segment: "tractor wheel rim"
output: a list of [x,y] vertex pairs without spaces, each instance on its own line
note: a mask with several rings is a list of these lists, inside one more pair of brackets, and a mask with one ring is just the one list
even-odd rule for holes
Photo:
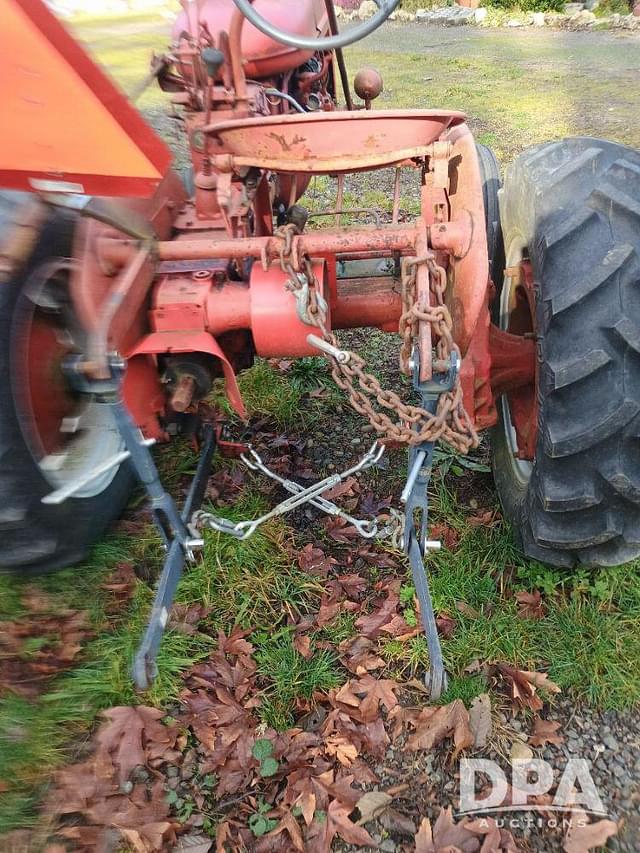
[[[14,361],[11,371],[12,387],[18,420],[25,442],[44,479],[55,489],[83,480],[102,463],[122,450],[123,444],[108,406],[73,392],[65,379],[62,364],[65,357],[82,350],[85,336],[72,309],[67,287],[72,268],[72,260],[59,258],[38,266],[29,277],[19,299],[12,336]],[[82,486],[73,495],[77,498],[88,498],[103,493],[117,473],[117,466]]]
[[[517,435],[512,418],[508,394],[503,394],[500,399],[500,403],[507,445],[509,450],[509,459],[514,477],[523,488],[527,486],[532,473],[533,462],[518,458],[518,446]],[[508,331],[511,317],[510,309],[514,287],[514,278],[505,274],[500,297],[500,310],[499,325],[502,330]],[[521,235],[517,235],[512,240],[506,251],[506,269],[517,266],[523,261],[527,245]]]

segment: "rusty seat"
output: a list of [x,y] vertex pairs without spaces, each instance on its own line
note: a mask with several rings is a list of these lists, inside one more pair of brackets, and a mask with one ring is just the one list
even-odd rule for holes
[[279,115],[234,120],[212,125],[207,129],[218,141],[220,151],[231,155],[235,166],[248,166],[288,173],[338,173],[389,166],[428,153],[429,146],[449,128],[465,121],[465,115],[461,112],[441,110],[406,111],[402,110],[366,111],[296,114],[283,117]]

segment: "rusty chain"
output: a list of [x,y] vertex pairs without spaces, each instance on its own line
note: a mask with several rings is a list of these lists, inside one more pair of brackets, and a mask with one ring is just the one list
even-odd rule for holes
[[[354,410],[366,418],[383,440],[409,445],[442,439],[463,454],[479,443],[477,434],[463,404],[461,384],[457,376],[453,388],[440,394],[435,415],[420,407],[405,402],[394,392],[383,388],[376,377],[365,371],[366,361],[355,352],[347,351],[349,357],[343,362],[326,354],[332,368],[332,376],[338,387],[345,391]],[[446,274],[443,268],[437,265],[433,255],[422,258],[406,258],[402,265],[402,300],[403,310],[399,325],[401,338],[400,369],[406,375],[411,375],[410,359],[420,322],[429,322],[437,337],[436,354],[439,361],[448,364],[452,352],[459,351],[453,339],[451,315],[445,304]],[[339,343],[335,335],[325,327],[326,309],[310,258],[296,256],[294,238],[297,232],[296,225],[288,224],[276,230],[273,235],[280,239],[280,266],[289,277],[287,287],[294,293],[308,289],[307,321],[319,330],[325,342],[339,349]],[[416,272],[420,264],[427,264],[430,273],[431,287],[437,304],[426,308],[418,305],[416,299]],[[394,413],[398,420],[393,420],[383,409]]]

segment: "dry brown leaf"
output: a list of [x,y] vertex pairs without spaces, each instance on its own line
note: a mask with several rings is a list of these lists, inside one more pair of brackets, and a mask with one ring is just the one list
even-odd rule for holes
[[474,738],[473,746],[476,748],[481,748],[485,746],[491,733],[492,727],[491,702],[488,693],[483,693],[476,697],[472,702],[469,711],[469,726]]
[[330,501],[335,501],[341,497],[353,495],[359,491],[359,484],[357,478],[353,476],[351,476],[346,479],[327,491],[322,493],[322,497]]
[[456,603],[456,609],[461,613],[469,618],[474,619],[474,620],[479,619],[481,615],[479,611],[474,608],[464,601],[458,600]]
[[127,781],[133,769],[146,763],[146,757],[143,740],[144,721],[137,708],[124,706],[109,709],[104,713],[107,723],[100,728],[96,736],[97,745],[96,756],[97,772],[106,778],[110,777],[115,769],[118,782],[121,786]]
[[436,622],[438,633],[446,639],[450,638],[453,634],[457,625],[456,619],[445,613],[442,613],[436,617]]
[[315,819],[307,835],[307,853],[329,853],[333,839],[337,834],[348,844],[376,847],[375,842],[364,828],[353,823],[348,817],[353,807],[341,803],[337,798],[330,802],[324,821],[319,821]]
[[470,526],[475,527],[492,528],[497,526],[501,520],[501,513],[496,509],[492,510],[488,510],[480,511],[473,515],[467,517],[467,522]]
[[324,577],[337,562],[333,557],[327,556],[323,550],[314,546],[309,542],[300,552],[298,556],[298,563],[301,569],[304,571]]
[[362,675],[367,672],[376,670],[384,666],[386,661],[372,651],[375,647],[375,643],[371,640],[363,636],[356,636],[358,637],[348,639],[341,642],[338,648],[343,665],[351,672],[357,675]]
[[561,723],[557,721],[546,720],[536,716],[534,719],[534,729],[529,739],[529,743],[533,746],[538,747],[542,747],[549,743],[559,745],[563,743],[565,739],[563,736],[557,733]]
[[452,737],[454,744],[454,759],[460,751],[473,745],[474,737],[469,725],[469,715],[462,701],[458,699],[445,706],[424,708],[410,724],[414,726],[415,731],[409,738],[407,742],[408,749],[413,750],[429,749],[438,744],[447,737]]
[[529,619],[542,619],[545,615],[545,610],[541,598],[541,594],[539,590],[535,590],[532,594],[526,591],[518,592],[515,597],[518,603],[518,608],[517,612],[519,617]]
[[393,797],[382,791],[378,791],[374,790],[366,793],[359,799],[356,805],[360,813],[359,825],[365,824],[375,819],[390,806],[393,801]]
[[561,692],[559,687],[549,679],[547,674],[522,670],[505,663],[498,663],[495,668],[508,685],[510,697],[515,708],[522,708],[527,707],[537,712],[543,708],[543,702],[537,694],[537,689],[542,689],[547,692],[554,693]]
[[415,843],[416,853],[435,853],[435,849],[433,845],[433,836],[430,822],[426,817],[423,818],[417,833],[415,836]]
[[[304,853],[305,847],[301,831],[297,822],[289,810],[287,810],[282,817],[278,826],[273,830],[265,835],[256,846],[256,853],[261,853],[264,851],[270,853],[279,849],[276,842],[281,841],[281,848],[288,853],[292,850],[299,851],[299,853]],[[287,833],[290,843],[282,836]]]
[[348,767],[355,760],[358,755],[358,751],[355,745],[345,738],[340,736],[334,736],[326,739],[325,746],[326,753],[333,756],[344,766]]
[[437,522],[430,526],[430,538],[434,540],[441,540],[447,551],[454,551],[458,546],[460,539],[460,534],[453,528],[444,522]]
[[311,644],[311,640],[308,635],[298,634],[293,637],[293,646],[304,659],[308,659],[312,657]]
[[348,525],[344,518],[337,516],[330,516],[324,523],[325,529],[328,535],[336,541],[344,543],[349,543],[359,536],[358,532],[355,527]]
[[295,801],[294,805],[299,807],[306,825],[309,826],[312,822],[316,807],[316,795],[311,789],[303,791]]
[[213,846],[213,842],[211,838],[200,833],[184,835],[180,837],[172,853],[208,853]]
[[415,835],[416,830],[415,823],[406,815],[391,806],[380,814],[379,820],[383,827],[389,831],[411,837]]
[[572,822],[565,836],[563,846],[565,853],[584,853],[595,848],[604,846],[609,838],[617,834],[618,830],[618,824],[610,820],[600,820],[591,824],[587,815],[581,811],[571,813]]
[[377,638],[381,632],[382,627],[388,624],[396,613],[399,602],[399,582],[390,585],[388,591],[387,598],[377,610],[366,616],[361,616],[356,622],[357,629],[366,637],[373,640]]

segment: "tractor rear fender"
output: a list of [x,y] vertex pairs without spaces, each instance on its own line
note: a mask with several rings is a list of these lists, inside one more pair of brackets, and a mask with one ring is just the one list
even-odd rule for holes
[[[453,318],[453,336],[463,356],[467,353],[479,321],[486,310],[486,300],[489,281],[489,268],[482,185],[475,140],[466,124],[458,124],[448,129],[443,138],[451,144],[449,163],[449,185],[448,196],[451,226],[459,222],[461,230],[470,228],[469,237],[450,259],[450,274],[451,290],[447,300]],[[431,245],[437,249],[439,228],[436,224],[430,228]]]

